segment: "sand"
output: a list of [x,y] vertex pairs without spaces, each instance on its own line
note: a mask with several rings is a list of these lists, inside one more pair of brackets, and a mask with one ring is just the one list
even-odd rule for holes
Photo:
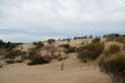
[[[24,63],[21,63],[8,65],[0,69],[0,83],[112,83],[111,80],[107,74],[100,72],[97,66],[95,65],[88,64],[84,64],[74,59],[69,59],[71,60],[66,60],[62,62],[53,62],[49,64],[44,65],[28,66]],[[61,64],[64,63],[64,69],[65,70],[61,71]]]

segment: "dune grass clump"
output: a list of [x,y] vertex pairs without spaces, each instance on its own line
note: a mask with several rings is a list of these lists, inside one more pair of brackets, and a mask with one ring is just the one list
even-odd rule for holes
[[123,53],[115,53],[117,54],[112,54],[109,56],[104,55],[99,58],[99,65],[100,69],[109,74],[110,74],[114,83],[125,83],[125,54]]
[[109,74],[111,75],[109,76],[111,76],[114,83],[125,83],[125,56],[124,52],[122,52],[121,46],[116,44],[113,44],[108,47],[108,48],[104,50],[103,54],[100,56],[98,60],[100,61],[98,62],[100,70]]
[[76,52],[76,47],[70,47],[70,48],[66,50],[66,52],[67,54]]
[[54,39],[49,39],[47,40],[48,44],[53,44],[57,41]]
[[63,44],[58,47],[64,47],[62,48],[69,49],[70,47],[70,45],[68,44]]
[[37,48],[35,48],[31,49],[31,51],[29,53],[29,57],[27,58],[31,61],[27,64],[30,65],[44,64],[49,63],[52,59],[52,57],[45,55],[47,56],[42,56],[41,52],[40,54],[41,49],[39,48],[35,49]]
[[102,40],[101,39],[100,37],[96,37],[92,39],[92,43],[98,43]]
[[76,47],[72,47],[68,44],[63,44],[58,47],[62,47],[67,50],[65,51],[68,55],[70,53],[74,53],[76,51]]
[[122,50],[120,45],[115,44],[111,44],[113,45],[107,46],[109,48],[105,48],[102,55],[105,55],[105,57],[115,54],[116,54],[120,52],[122,51],[120,50]]
[[5,58],[14,59],[19,56],[24,57],[25,57],[26,54],[27,53],[19,50],[9,50],[9,52],[5,57]]
[[7,58],[6,63],[11,64],[16,62],[19,63],[23,62],[27,57],[26,56],[26,52],[25,52],[18,50],[10,50],[9,53],[5,56],[6,60]]
[[109,54],[113,54],[117,53],[121,51],[121,47],[118,45],[116,44],[114,44],[110,46],[109,47],[107,51]]
[[37,42],[33,42],[33,44],[37,47],[35,48],[39,48],[44,47],[44,43],[41,41]]
[[101,42],[97,43],[93,43],[83,46],[82,46],[77,50],[78,52],[78,58],[80,59],[84,62],[86,62],[88,60],[94,60],[98,58],[103,51],[104,49],[104,43],[99,43]]

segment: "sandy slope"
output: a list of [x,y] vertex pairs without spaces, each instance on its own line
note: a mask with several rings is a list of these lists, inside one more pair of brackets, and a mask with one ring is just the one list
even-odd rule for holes
[[58,62],[50,63],[52,64],[42,65],[32,66],[28,66],[25,64],[24,63],[20,64],[14,64],[3,67],[5,68],[0,69],[0,83],[111,83],[111,81],[109,77],[105,74],[100,72],[97,67],[93,65],[83,64],[78,61],[78,60],[73,57],[64,61],[63,62],[65,64],[64,66],[64,70],[62,71],[60,70],[62,62]]

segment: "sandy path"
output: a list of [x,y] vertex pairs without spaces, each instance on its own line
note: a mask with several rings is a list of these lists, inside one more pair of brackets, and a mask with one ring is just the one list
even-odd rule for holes
[[15,64],[9,65],[1,69],[0,70],[0,83],[111,83],[111,81],[109,77],[105,74],[100,72],[99,71],[97,67],[91,65],[87,65],[79,63],[71,63],[65,62],[64,72],[60,70],[60,66],[61,62],[56,62],[58,63],[53,63],[45,65],[29,66],[28,66],[24,64]]

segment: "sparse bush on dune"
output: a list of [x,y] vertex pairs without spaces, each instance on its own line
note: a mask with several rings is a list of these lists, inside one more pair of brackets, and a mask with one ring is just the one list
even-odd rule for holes
[[66,52],[67,54],[76,52],[76,47],[71,47],[67,49]]
[[96,38],[92,39],[92,43],[99,43],[101,41],[100,37],[94,37]]
[[120,50],[121,50],[119,45],[114,45],[116,44],[112,45],[111,45],[108,50],[110,50],[108,51],[112,54],[116,54],[115,53],[120,52]]
[[37,42],[33,42],[33,44],[37,47],[35,48],[40,48],[44,46],[44,43],[41,41]]
[[108,46],[108,48],[104,50],[104,54],[107,55],[115,54],[121,51],[121,46],[116,44],[111,44],[113,45]]
[[63,44],[58,47],[62,47],[67,50],[65,51],[68,55],[68,53],[72,53],[76,51],[76,47],[72,47],[68,44]]
[[48,44],[52,44],[55,43],[55,39],[51,39],[47,40]]
[[7,58],[14,59],[16,57],[20,56],[24,56],[25,54],[26,53],[19,50],[9,50],[9,53],[4,57]]
[[112,54],[109,56],[104,55],[100,56],[99,61],[99,65],[100,69],[111,75],[112,79],[114,83],[125,83],[125,54],[123,53],[114,53],[116,54]]
[[30,65],[42,64],[49,63],[52,59],[52,57],[48,56],[49,55],[43,56],[41,55],[40,51],[41,49],[36,48],[38,49],[34,48],[30,51],[29,56],[30,62],[27,64]]
[[94,60],[99,57],[102,52],[103,52],[104,48],[104,43],[92,43],[84,46],[82,46],[77,50],[78,52],[78,58],[81,59],[81,60],[86,62],[86,60]]
[[26,54],[28,53],[18,50],[10,50],[9,53],[4,57],[7,58],[6,63],[8,63],[8,64],[17,62],[20,63],[24,61],[26,58],[27,60]]
[[125,83],[125,56],[124,52],[120,51],[123,50],[120,48],[122,47],[116,44],[114,44],[110,45],[107,49],[105,49],[103,53],[99,58],[98,60],[100,61],[98,62],[100,70],[105,72],[111,75],[114,82],[115,83]]
[[58,47],[64,47],[62,48],[69,49],[70,47],[70,45],[68,44],[63,44]]

